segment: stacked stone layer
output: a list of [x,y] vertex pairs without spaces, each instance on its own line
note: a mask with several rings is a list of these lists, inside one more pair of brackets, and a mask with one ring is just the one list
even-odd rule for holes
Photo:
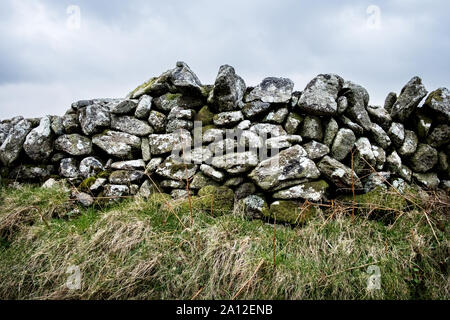
[[247,87],[244,80],[229,65],[221,66],[214,85],[203,85],[193,71],[183,62],[178,62],[176,67],[139,86],[124,99],[95,99],[75,102],[64,116],[46,116],[40,119],[26,119],[18,117],[0,122],[0,146],[1,176],[6,181],[43,182],[49,179],[63,179],[79,189],[78,200],[88,206],[92,203],[87,196],[119,197],[137,195],[148,196],[153,192],[165,192],[176,198],[186,197],[189,191],[194,195],[207,186],[220,186],[233,191],[235,199],[243,203],[249,216],[258,217],[265,208],[279,205],[280,201],[326,201],[341,193],[368,192],[378,187],[397,186],[415,183],[426,189],[449,188],[450,171],[448,162],[450,147],[450,91],[444,87],[428,93],[419,77],[413,77],[398,94],[390,92],[384,106],[369,105],[369,93],[361,86],[333,74],[322,74],[313,79],[302,92],[293,92],[294,82],[284,78],[266,78],[257,87]]

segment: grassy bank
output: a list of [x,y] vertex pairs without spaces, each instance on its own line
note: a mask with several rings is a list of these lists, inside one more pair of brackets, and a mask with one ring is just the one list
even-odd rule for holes
[[[119,204],[100,205],[95,209],[82,209],[70,202],[67,194],[59,190],[47,190],[26,186],[20,189],[0,189],[0,299],[262,299],[450,299],[449,252],[448,203],[446,198],[433,196],[421,200],[420,208],[413,206],[406,211],[382,212],[392,217],[388,221],[368,210],[366,203],[352,216],[352,210],[336,202],[332,208],[320,210],[303,226],[273,225],[271,221],[249,221],[237,212],[217,217],[213,210],[201,210],[193,202],[192,215],[188,202],[174,202],[161,195],[154,195],[148,200],[128,200]],[[381,290],[367,290],[368,268],[371,264],[379,267],[381,274]],[[72,265],[78,266],[81,272],[81,289],[69,290],[65,284],[71,274],[65,272]]]

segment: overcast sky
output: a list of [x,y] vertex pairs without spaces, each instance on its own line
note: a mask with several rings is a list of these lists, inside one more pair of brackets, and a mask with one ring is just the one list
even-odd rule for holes
[[[173,67],[178,60],[186,61],[204,84],[213,83],[220,65],[230,63],[249,85],[255,85],[267,76],[288,77],[294,81],[296,90],[302,90],[313,77],[321,73],[336,73],[367,88],[371,96],[371,104],[382,104],[389,91],[399,92],[405,83],[414,75],[421,76],[428,90],[450,86],[450,0],[383,0],[361,1],[239,0],[235,1],[187,0],[182,1],[114,0],[0,0],[0,119],[21,115],[28,117],[63,114],[73,101],[99,97],[123,97],[140,83]],[[70,9],[72,4],[79,7],[81,19],[77,20],[77,10]]]

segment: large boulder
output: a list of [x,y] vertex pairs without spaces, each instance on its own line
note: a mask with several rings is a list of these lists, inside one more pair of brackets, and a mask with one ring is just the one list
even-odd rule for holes
[[85,107],[79,110],[79,120],[81,127],[83,133],[88,136],[99,133],[104,129],[110,126],[111,121],[110,118],[110,113],[108,108],[101,105],[96,104]]
[[429,145],[425,144],[419,144],[418,148],[410,160],[411,165],[411,169],[415,172],[422,173],[426,173],[432,169],[437,165],[438,161],[438,153],[436,149]]
[[445,124],[450,122],[450,91],[446,88],[440,88],[430,93],[426,100],[424,105],[424,109],[428,114],[439,122]]
[[131,158],[134,151],[138,150],[141,146],[141,139],[133,135],[126,133],[108,130],[103,133],[94,136],[92,140],[93,144],[100,148],[109,155],[121,158]]
[[450,143],[450,126],[446,124],[444,124],[436,127],[432,130],[427,139],[427,141],[431,146],[436,147],[440,147],[449,143]]
[[23,147],[26,153],[32,160],[37,161],[45,161],[49,158],[53,151],[53,143],[51,125],[51,121],[50,117],[46,116],[41,119],[39,126],[33,129],[27,136]]
[[253,170],[249,176],[258,186],[264,190],[270,190],[276,187],[285,181],[299,179],[317,179],[320,175],[320,173],[313,161],[306,157],[307,155],[306,151],[299,145],[296,145],[288,149],[282,151],[275,156],[259,163],[257,167]]
[[352,130],[345,128],[341,128],[338,132],[334,140],[333,144],[331,148],[331,153],[334,158],[340,161],[344,160],[351,151],[356,140],[356,137]]
[[291,99],[293,91],[294,85],[293,81],[289,79],[283,78],[267,77],[256,87],[248,94],[245,100],[248,102],[259,100],[263,102],[272,103],[287,103]]
[[308,114],[319,115],[333,115],[337,113],[338,108],[336,100],[337,100],[339,91],[343,88],[344,81],[340,76],[332,74],[320,74],[307,85],[300,98],[298,103],[299,109]]
[[354,171],[338,161],[326,155],[318,164],[318,168],[323,175],[336,186],[347,191],[351,190],[353,185],[355,189],[362,189],[362,184],[359,178]]
[[0,159],[5,166],[8,166],[16,160],[19,156],[27,136],[32,129],[32,123],[27,120],[22,120],[14,125],[10,132],[8,136],[0,147]]
[[59,137],[55,142],[55,150],[62,151],[70,155],[75,156],[79,156],[88,155],[92,153],[92,144],[91,140],[87,137],[77,134],[71,134],[65,135]]
[[369,100],[369,95],[366,89],[363,87],[350,81],[346,81],[343,86],[344,94],[347,98],[349,106],[346,111],[346,113],[351,119],[359,125],[366,131],[370,131],[372,122],[367,111]]
[[242,106],[242,102],[244,94],[246,89],[246,85],[244,81],[240,76],[236,75],[234,68],[228,65],[224,65],[220,67],[215,83],[214,88],[211,93],[208,99],[209,102],[214,108],[217,112],[223,112],[232,111],[238,109]]
[[391,114],[392,119],[400,122],[404,122],[410,117],[422,100],[428,93],[423,84],[421,78],[417,77],[413,77],[404,87],[401,92],[397,100],[392,107]]

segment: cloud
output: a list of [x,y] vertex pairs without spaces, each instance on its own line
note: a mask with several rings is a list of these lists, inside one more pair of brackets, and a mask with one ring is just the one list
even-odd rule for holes
[[[443,86],[450,87],[448,72],[450,65],[448,58],[450,51],[449,24],[446,14],[450,8],[450,2],[442,0],[428,1],[323,1],[310,2],[289,0],[281,1],[232,1],[222,2],[201,0],[185,1],[149,1],[91,0],[67,1],[33,0],[26,1],[4,0],[0,4],[0,119],[20,114],[28,117],[64,113],[73,100],[97,97],[122,97],[141,82],[174,66],[177,60],[186,61],[204,83],[212,83],[221,64],[232,64],[249,85],[254,85],[267,76],[283,76],[293,79],[300,91],[318,73],[335,73],[366,87],[371,95],[371,104],[382,104],[388,92],[397,91],[414,75],[421,76],[429,90]],[[80,5],[81,13],[81,27],[78,31],[67,28],[67,7],[72,4]],[[367,25],[367,7],[377,5],[381,12],[379,29]]]

